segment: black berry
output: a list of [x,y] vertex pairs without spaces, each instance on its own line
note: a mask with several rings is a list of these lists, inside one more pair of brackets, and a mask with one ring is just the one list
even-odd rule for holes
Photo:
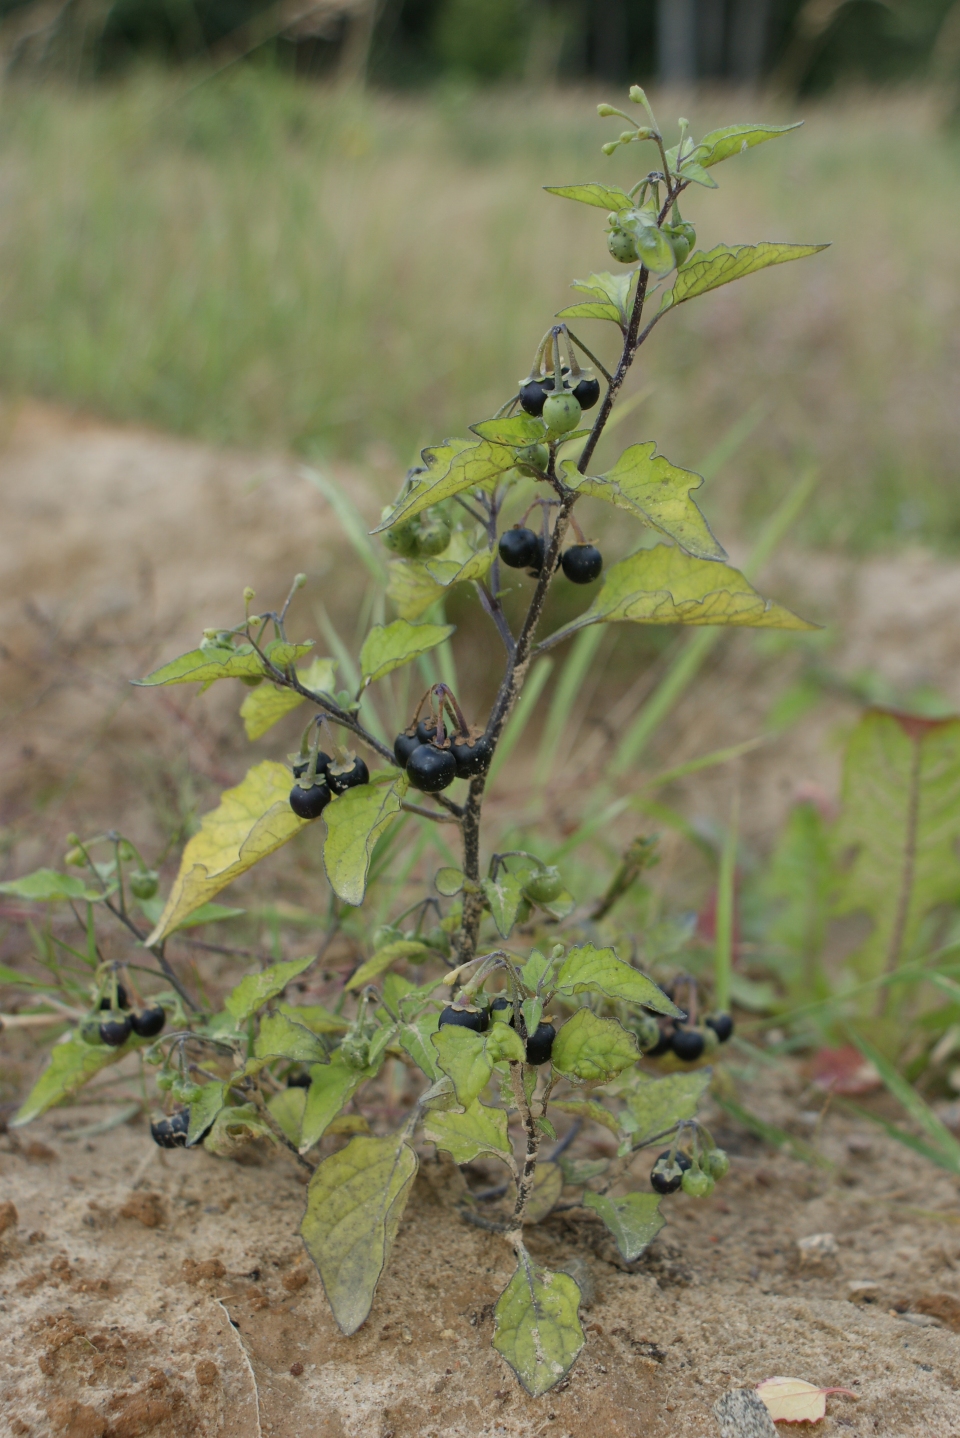
[[603,561],[600,551],[594,546],[587,544],[577,544],[564,551],[561,560],[562,569],[567,579],[576,584],[588,584],[596,580],[602,571]]
[[671,1050],[672,1046],[672,1034],[662,1029],[661,1028],[659,1037],[655,1044],[650,1048],[644,1050],[644,1056],[651,1058],[658,1057]]
[[727,1041],[731,1036],[734,1030],[734,1021],[729,1013],[723,1012],[706,1018],[705,1023],[716,1033],[718,1040],[722,1043]]
[[298,817],[309,820],[316,819],[322,812],[331,798],[331,791],[325,783],[318,783],[309,788],[302,788],[299,784],[295,784],[290,792],[289,800],[291,808]]
[[436,737],[437,729],[436,723],[428,719],[422,719],[417,722],[416,729],[416,738],[420,744],[426,744],[432,742]]
[[130,1024],[133,1031],[137,1036],[144,1038],[153,1038],[161,1032],[165,1024],[166,1016],[164,1009],[158,1005],[144,1009],[139,1013],[130,1014]]
[[651,1171],[650,1182],[655,1191],[662,1194],[676,1192],[681,1186],[684,1171],[690,1169],[691,1163],[689,1156],[679,1151],[672,1158],[668,1149],[660,1154]]
[[504,532],[500,539],[498,548],[500,557],[504,564],[512,568],[541,570],[544,557],[544,547],[542,537],[529,528],[516,526]]
[[309,1072],[300,1072],[287,1074],[286,1083],[287,1087],[309,1088],[312,1081]]
[[151,1134],[156,1144],[164,1148],[185,1147],[189,1126],[189,1112],[186,1108],[168,1117],[164,1117],[150,1122]]
[[583,377],[574,388],[572,392],[584,411],[595,406],[600,396],[600,385],[598,379]]
[[453,755],[449,750],[440,749],[430,744],[421,744],[413,751],[407,763],[406,771],[413,786],[425,793],[436,793],[446,788],[457,776],[457,765]]
[[[127,992],[122,984],[118,982],[116,986],[116,1007],[121,1010],[125,1010],[129,1008],[129,1000]],[[102,998],[99,1005],[100,1010],[109,1010],[113,1008],[113,1002],[109,995]]]
[[548,393],[554,389],[554,378],[535,378],[524,383],[520,388],[520,403],[525,412],[533,416],[540,416]]
[[350,769],[343,773],[338,773],[327,770],[327,782],[331,791],[337,795],[345,792],[349,789],[369,782],[369,773],[367,765],[361,758],[356,757]]
[[112,1047],[121,1047],[129,1037],[131,1032],[131,1021],[129,1017],[117,1015],[100,1023],[99,1028],[99,1033],[102,1043]]
[[531,1065],[540,1065],[549,1061],[556,1032],[555,1026],[548,1022],[541,1022],[532,1036],[528,1037],[526,1043],[526,1062]]
[[693,1062],[702,1056],[705,1044],[703,1034],[695,1029],[677,1028],[674,1033],[672,1041],[672,1048],[675,1055],[685,1062]]
[[489,765],[493,752],[493,746],[484,734],[474,739],[455,739],[451,742],[450,751],[455,761],[458,777],[467,778],[484,773]]
[[397,736],[394,742],[394,755],[400,768],[405,768],[411,753],[422,742],[415,733],[411,734],[405,731]]
[[[318,751],[315,773],[321,779],[325,776],[327,768],[331,761],[329,756],[324,751]],[[293,765],[293,776],[300,779],[307,772],[310,762],[310,755],[297,760]]]
[[449,1026],[460,1026],[482,1034],[489,1027],[490,1019],[487,1009],[473,1011],[452,1006],[446,1006],[441,1013],[438,1022],[438,1027]]
[[[513,1013],[513,1003],[506,996],[497,996],[492,1002],[490,1006],[490,1011],[504,1011],[508,1009]],[[511,1024],[515,1021],[511,1017]]]

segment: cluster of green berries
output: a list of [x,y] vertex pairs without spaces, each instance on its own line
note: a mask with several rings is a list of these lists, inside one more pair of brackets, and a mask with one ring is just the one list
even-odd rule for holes
[[608,248],[612,257],[624,264],[643,263],[655,273],[662,274],[682,267],[690,255],[696,240],[696,232],[693,225],[678,218],[670,224],[658,226],[655,207],[643,207],[608,214]]
[[656,1160],[650,1173],[650,1183],[656,1193],[669,1194],[681,1189],[692,1197],[708,1197],[712,1192],[716,1181],[723,1178],[729,1170],[729,1158],[723,1149],[712,1147],[700,1156],[698,1161],[680,1149],[663,1151]]
[[293,772],[296,782],[290,792],[289,799],[291,808],[298,817],[307,820],[317,819],[333,796],[343,794],[349,789],[369,782],[369,769],[361,758],[348,753],[342,762],[332,758],[321,750],[315,755],[301,756],[293,765]]
[[[442,553],[449,545],[452,535],[451,525],[447,519],[438,509],[428,509],[414,517],[397,525],[383,534],[383,541],[388,549],[405,559],[420,559],[434,557]],[[383,517],[390,513],[388,508]]]
[[[486,1033],[498,1013],[512,1012],[508,1021],[511,1027],[517,1027],[517,1017],[512,1002],[503,995],[495,998],[488,1004],[482,1002],[476,1006],[450,1005],[444,1008],[439,1017],[438,1028],[449,1025],[466,1028],[477,1033]],[[556,1036],[556,1026],[548,1020],[541,1020],[533,1034],[528,1034],[521,1012],[518,1031],[525,1045],[525,1058],[528,1065],[539,1066],[549,1061]]]
[[99,1013],[106,1013],[107,1017],[101,1019],[95,1016],[85,1021],[80,1031],[85,1042],[93,1045],[102,1044],[112,1047],[120,1047],[133,1035],[143,1038],[154,1038],[163,1030],[167,1015],[161,1005],[149,1005],[138,1010],[131,1010],[129,998],[123,984],[116,982],[115,995],[102,997],[99,1004]]

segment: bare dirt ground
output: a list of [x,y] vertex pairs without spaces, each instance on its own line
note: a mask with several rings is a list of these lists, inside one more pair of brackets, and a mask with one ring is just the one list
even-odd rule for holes
[[[98,1136],[75,1133],[106,1110],[77,1106],[0,1140],[0,1214],[0,1433],[33,1438],[176,1438],[197,1433],[226,1438],[472,1438],[486,1435],[705,1438],[717,1432],[710,1406],[722,1392],[779,1373],[852,1389],[860,1399],[832,1397],[822,1434],[960,1436],[960,1242],[957,1182],[832,1109],[814,1133],[829,1170],[775,1155],[721,1121],[716,1133],[734,1155],[733,1172],[709,1202],[672,1201],[669,1226],[635,1267],[625,1271],[600,1228],[581,1210],[555,1216],[530,1234],[533,1253],[549,1265],[578,1259],[588,1295],[587,1345],[568,1384],[538,1401],[527,1398],[491,1348],[490,1306],[510,1271],[503,1241],[464,1225],[449,1205],[451,1178],[428,1153],[370,1320],[353,1339],[339,1337],[296,1235],[304,1196],[299,1172],[283,1158],[261,1153],[245,1164],[154,1148],[141,1120]],[[328,507],[290,459],[224,453],[133,429],[115,429],[32,404],[3,410],[0,549],[0,813],[3,877],[60,860],[66,830],[112,824],[157,847],[183,812],[204,807],[251,762],[232,694],[132,691],[126,680],[196,643],[200,628],[235,616],[244,583],[272,603],[297,569],[309,572],[308,607],[322,599],[347,637],[363,583]],[[842,616],[829,664],[844,675],[870,668],[903,690],[934,684],[960,707],[960,567],[919,553],[855,563],[838,557],[789,555],[769,566],[765,588],[817,618]],[[796,655],[772,657],[741,634],[682,704],[652,759],[673,763],[759,733],[772,700],[797,669]],[[840,695],[740,763],[748,837],[768,841],[799,786],[814,781],[835,795],[840,736],[855,712]],[[815,1099],[797,1077],[782,1074],[744,1094],[758,1113],[810,1138]],[[41,1068],[41,1048],[21,1032],[4,1034],[0,1076],[7,1108]],[[682,787],[677,806],[708,818],[724,815],[730,779],[706,775]],[[257,883],[301,902],[317,873],[316,856],[282,881],[275,866]],[[389,478],[338,470],[363,510],[373,514]],[[837,1253],[802,1263],[797,1239],[832,1232]],[[1,936],[4,962],[22,959],[22,927],[14,922]],[[290,735],[255,746],[257,758],[290,748]]]

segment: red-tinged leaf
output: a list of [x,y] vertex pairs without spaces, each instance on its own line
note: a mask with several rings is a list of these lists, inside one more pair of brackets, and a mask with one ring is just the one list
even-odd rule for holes
[[802,1380],[783,1377],[773,1377],[757,1385],[757,1393],[767,1408],[774,1422],[798,1423],[803,1422],[818,1422],[824,1418],[826,1411],[826,1397],[832,1394],[842,1394],[854,1398],[858,1396],[849,1390],[837,1387],[821,1388]]
[[839,1048],[822,1048],[815,1053],[808,1065],[809,1077],[818,1088],[841,1095],[857,1095],[874,1091],[882,1086],[881,1078],[875,1067],[852,1045],[846,1045]]

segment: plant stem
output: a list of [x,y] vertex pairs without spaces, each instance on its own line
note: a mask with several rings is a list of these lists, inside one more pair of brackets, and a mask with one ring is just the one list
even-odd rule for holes
[[521,1228],[526,1207],[533,1188],[540,1142],[540,1132],[537,1126],[523,1087],[523,1065],[516,1061],[511,1061],[509,1066],[512,1091],[520,1113],[526,1135],[526,1151],[523,1165],[517,1184],[517,1195],[513,1216],[512,1228],[517,1231]]

